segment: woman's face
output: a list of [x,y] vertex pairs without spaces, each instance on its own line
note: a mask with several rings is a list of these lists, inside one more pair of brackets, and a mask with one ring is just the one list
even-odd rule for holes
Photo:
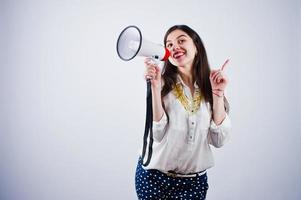
[[183,31],[181,30],[173,30],[167,37],[166,44],[166,48],[171,52],[171,56],[169,57],[169,61],[174,65],[178,67],[183,67],[191,69],[197,50],[191,37]]

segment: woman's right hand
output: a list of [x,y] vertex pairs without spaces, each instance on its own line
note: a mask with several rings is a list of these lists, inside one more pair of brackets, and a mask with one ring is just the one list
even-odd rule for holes
[[149,79],[151,80],[151,83],[153,88],[161,90],[161,71],[159,67],[154,63],[153,63],[151,58],[146,58],[144,62],[146,67],[145,78],[146,80]]
[[152,100],[153,116],[153,120],[157,122],[159,122],[162,117],[164,113],[164,108],[163,110],[161,95],[161,71],[159,67],[149,58],[146,58],[144,62],[146,67],[145,78],[146,80],[149,79],[151,80],[152,94]]

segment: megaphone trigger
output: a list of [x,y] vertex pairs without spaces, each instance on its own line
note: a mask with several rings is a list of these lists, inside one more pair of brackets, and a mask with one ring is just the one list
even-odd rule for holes
[[152,57],[151,56],[150,63],[158,66],[160,64],[160,60],[158,58]]

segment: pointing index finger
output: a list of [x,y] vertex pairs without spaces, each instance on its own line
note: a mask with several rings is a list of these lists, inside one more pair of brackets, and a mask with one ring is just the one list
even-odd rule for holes
[[227,64],[228,64],[229,60],[228,58],[223,65],[222,64],[221,70],[222,72]]

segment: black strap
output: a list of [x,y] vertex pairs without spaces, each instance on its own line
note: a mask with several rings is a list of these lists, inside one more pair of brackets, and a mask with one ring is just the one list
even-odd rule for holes
[[[147,79],[147,87],[146,110],[146,115],[145,128],[143,140],[142,159],[142,164],[143,166],[147,166],[150,162],[152,154],[153,136],[153,128],[152,130],[153,124],[153,117],[152,102],[152,98],[151,83],[150,79]],[[146,161],[144,164],[144,158],[146,153],[147,143],[148,135],[149,137],[148,152],[148,156]]]

